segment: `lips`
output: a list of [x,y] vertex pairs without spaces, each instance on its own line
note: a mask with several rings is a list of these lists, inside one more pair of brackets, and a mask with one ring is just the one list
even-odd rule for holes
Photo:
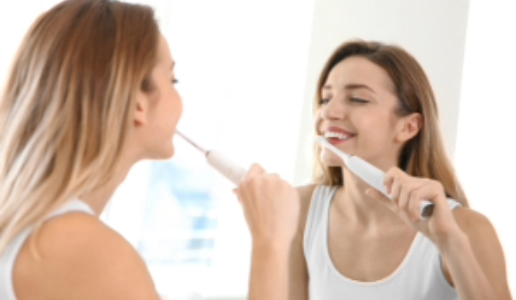
[[343,143],[357,135],[350,132],[340,128],[336,127],[330,127],[324,132],[323,136],[331,143],[334,144],[338,144]]

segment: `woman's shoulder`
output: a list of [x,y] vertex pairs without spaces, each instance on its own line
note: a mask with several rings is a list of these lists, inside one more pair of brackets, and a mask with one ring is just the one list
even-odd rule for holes
[[136,251],[122,236],[110,228],[96,217],[85,213],[68,213],[48,220],[35,234],[33,245],[29,239],[22,248],[16,263],[14,273],[14,287],[19,299],[30,299],[37,295],[49,295],[45,298],[60,299],[69,299],[72,294],[74,299],[152,299],[152,294],[157,299],[152,281],[145,264]]
[[311,201],[313,197],[315,191],[318,187],[320,185],[314,184],[308,184],[304,185],[298,186],[296,188],[300,196],[300,222],[299,231],[301,234],[304,230],[308,214],[310,207]]
[[318,186],[319,185],[315,184],[311,183],[313,184],[308,184],[297,186],[296,189],[297,189],[300,196],[302,202],[309,202],[311,199],[315,190]]
[[466,233],[470,239],[476,237],[481,238],[482,236],[495,234],[495,230],[490,220],[484,215],[479,212],[472,209],[468,207],[463,206],[459,206],[453,210],[453,214],[456,221],[464,233]]
[[312,184],[308,184],[297,186],[296,188],[299,194],[301,203],[301,211],[302,215],[307,213],[309,209],[311,201],[317,188],[321,186],[320,185],[311,183]]
[[489,278],[492,285],[499,294],[501,299],[510,299],[510,292],[507,283],[505,255],[502,246],[495,229],[491,222],[487,217],[480,213],[467,207],[462,206],[454,210],[454,217],[457,223],[466,236],[469,244],[474,254],[477,261],[485,274],[486,278]]
[[475,252],[479,255],[490,257],[491,260],[494,254],[500,257],[500,253],[502,253],[502,247],[495,228],[488,217],[468,207],[461,206],[452,211],[456,222],[464,234],[468,237],[469,243]]

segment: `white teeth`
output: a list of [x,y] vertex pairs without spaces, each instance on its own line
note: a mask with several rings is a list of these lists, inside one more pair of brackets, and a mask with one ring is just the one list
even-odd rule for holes
[[346,140],[352,137],[351,136],[351,135],[346,134],[338,132],[326,132],[324,135],[325,138],[336,138],[340,140]]

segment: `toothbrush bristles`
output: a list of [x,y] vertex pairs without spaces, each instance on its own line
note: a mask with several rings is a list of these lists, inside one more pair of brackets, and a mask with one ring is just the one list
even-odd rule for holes
[[205,154],[207,153],[207,150],[203,148],[194,142],[189,138],[177,130],[176,129],[176,134],[177,134],[182,137],[185,141],[192,145],[192,146],[200,151]]

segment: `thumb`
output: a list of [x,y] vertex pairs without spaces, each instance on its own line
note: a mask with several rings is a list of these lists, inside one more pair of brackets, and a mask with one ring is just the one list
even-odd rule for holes
[[266,172],[261,165],[255,163],[255,164],[252,165],[246,173],[243,179],[243,180],[247,180],[257,175],[265,174]]

